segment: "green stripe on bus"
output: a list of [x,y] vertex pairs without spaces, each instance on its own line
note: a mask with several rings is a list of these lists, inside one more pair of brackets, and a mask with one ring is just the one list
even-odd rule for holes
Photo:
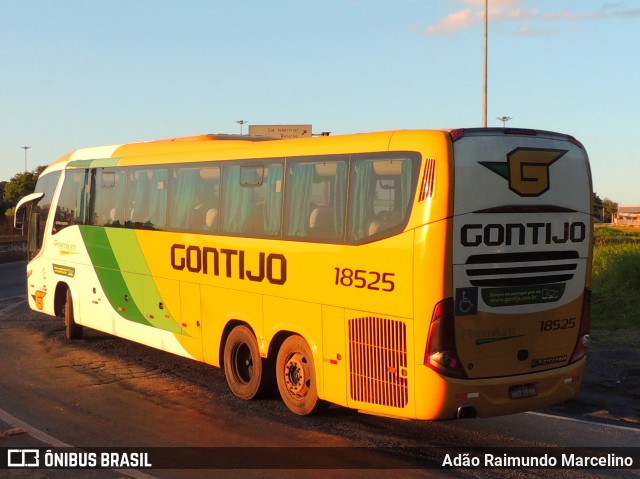
[[120,266],[120,270],[144,275],[151,276],[151,273],[143,253],[136,237],[135,230],[126,228],[103,228],[106,233],[110,247],[114,255],[117,262]]
[[67,166],[70,168],[95,168],[116,167],[120,159],[121,158],[106,158],[102,159],[90,159],[78,160],[70,161]]
[[120,267],[113,253],[105,228],[86,226],[79,226],[86,247],[102,288],[113,309],[126,319],[142,324],[151,325],[144,317],[135,301],[134,297],[121,272]]
[[81,227],[83,237],[103,289],[112,307],[124,318],[136,322],[172,332],[181,335],[181,327],[173,318],[169,310],[164,310],[165,315],[153,314],[149,317],[144,314],[146,309],[164,302],[151,275],[150,270],[138,243],[134,230],[116,228],[88,227]]
[[[119,228],[105,228],[112,249],[120,269],[130,273],[123,274],[124,279],[130,289],[134,290],[138,289],[142,291],[144,305],[141,309],[154,317],[145,316],[145,321],[157,328],[180,334],[182,330],[180,325],[174,320],[156,285],[145,257],[141,249],[134,230]],[[161,302],[165,309],[159,315],[158,306]]]

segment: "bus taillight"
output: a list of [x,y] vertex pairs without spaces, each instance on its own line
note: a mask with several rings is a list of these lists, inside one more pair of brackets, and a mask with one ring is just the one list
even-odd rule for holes
[[455,130],[451,130],[450,135],[451,133],[452,141],[454,142],[461,138],[464,134],[464,129],[453,129]]
[[463,368],[456,349],[455,334],[455,326],[454,305],[453,298],[447,298],[436,305],[433,312],[424,359],[424,365],[446,376],[460,378],[467,378],[466,374]]
[[583,305],[578,338],[571,358],[569,364],[574,363],[581,359],[585,356],[587,348],[590,342],[590,325],[591,293],[591,289],[585,289],[584,294]]

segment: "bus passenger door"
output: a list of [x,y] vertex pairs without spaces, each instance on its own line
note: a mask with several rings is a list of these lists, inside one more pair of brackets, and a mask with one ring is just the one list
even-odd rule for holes
[[346,405],[347,397],[347,369],[346,338],[344,310],[343,308],[322,305],[323,353],[322,372],[324,380],[324,399],[342,405]]
[[196,360],[203,361],[202,344],[201,311],[200,290],[200,285],[186,282],[180,282],[181,323],[182,331],[181,342],[184,347]]

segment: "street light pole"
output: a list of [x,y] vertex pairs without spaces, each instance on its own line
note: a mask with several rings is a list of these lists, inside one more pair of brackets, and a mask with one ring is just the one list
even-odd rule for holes
[[31,148],[30,146],[24,146],[20,147],[24,150],[24,171],[26,174],[27,170],[27,150]]
[[512,117],[507,116],[504,116],[495,118],[503,123],[503,128],[506,127],[506,122],[512,119]]
[[240,126],[240,134],[242,137],[243,133],[243,125],[247,123],[249,121],[243,120],[238,120],[234,122],[238,123]]
[[485,129],[487,126],[487,72],[488,40],[488,0],[485,0],[484,19],[484,50],[483,73],[483,112],[482,125]]

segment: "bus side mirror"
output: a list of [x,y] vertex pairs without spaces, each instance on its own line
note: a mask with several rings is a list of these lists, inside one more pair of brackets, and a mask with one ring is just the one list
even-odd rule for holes
[[14,215],[14,228],[17,229],[22,229],[25,220],[26,208],[27,207],[24,207],[19,210],[16,209]]
[[27,210],[26,206],[30,203],[36,203],[45,196],[43,192],[41,192],[28,194],[20,200],[15,208],[14,219],[14,227],[21,230],[26,220],[25,215]]

